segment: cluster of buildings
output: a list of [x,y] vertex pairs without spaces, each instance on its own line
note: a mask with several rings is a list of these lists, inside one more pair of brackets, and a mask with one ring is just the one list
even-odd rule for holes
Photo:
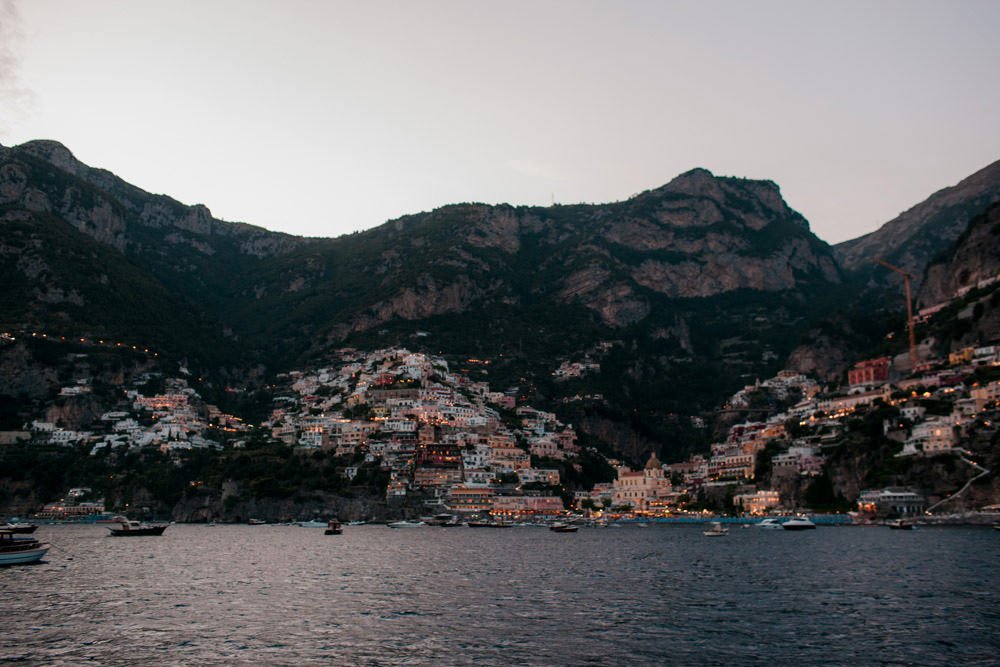
[[580,454],[573,426],[560,423],[555,414],[516,404],[516,391],[494,392],[487,383],[470,381],[466,375],[452,372],[444,359],[394,348],[369,353],[341,350],[342,366],[287,374],[288,394],[275,398],[277,407],[262,426],[269,429],[273,437],[302,450],[325,450],[358,462],[344,470],[348,477],[355,475],[362,463],[376,464],[390,473],[387,498],[401,498],[418,491],[448,510],[506,515],[553,514],[564,510],[558,488],[561,482],[560,462],[571,463]]
[[[734,395],[725,406],[730,409],[748,408],[756,395],[767,389],[768,396],[786,399],[798,392],[802,400],[765,420],[741,423],[731,427],[725,440],[712,444],[709,456],[695,455],[686,461],[663,466],[667,478],[681,481],[671,493],[654,484],[643,487],[649,490],[644,500],[615,495],[640,512],[672,507],[666,500],[678,496],[678,490],[689,496],[709,487],[735,486],[734,503],[750,514],[791,509],[794,501],[778,492],[789,482],[821,474],[825,461],[824,451],[843,441],[846,419],[878,405],[896,408],[882,424],[884,436],[900,444],[899,457],[931,456],[947,452],[966,454],[961,445],[974,423],[989,423],[1000,399],[1000,380],[979,384],[970,380],[978,367],[1000,367],[1000,345],[986,345],[952,352],[947,361],[924,362],[915,374],[905,378],[894,377],[891,358],[864,359],[847,372],[848,387],[834,393],[822,393],[817,384],[798,374],[784,371],[774,378],[747,387]],[[910,515],[924,510],[925,498],[912,489],[865,489],[857,500],[859,512],[870,514]],[[754,486],[759,455],[770,444],[770,489]],[[639,473],[619,473],[619,484]],[[788,431],[789,425],[797,425],[795,438]]]
[[[164,452],[202,448],[221,448],[221,442],[208,436],[215,432],[241,433],[249,429],[240,418],[221,412],[216,406],[205,404],[195,390],[182,378],[169,378],[164,381],[164,390],[147,396],[142,393],[142,387],[152,379],[151,373],[137,378],[137,388],[125,390],[125,402],[116,410],[104,412],[88,430],[67,429],[52,421],[34,420],[21,439],[66,446],[81,444],[90,444],[92,454],[106,448],[157,448]],[[90,392],[84,381],[63,389],[59,395],[72,396]]]

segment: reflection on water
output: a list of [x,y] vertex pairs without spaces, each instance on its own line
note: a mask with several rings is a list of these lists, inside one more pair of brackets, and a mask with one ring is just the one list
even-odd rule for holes
[[161,537],[110,539],[100,526],[42,526],[37,535],[57,546],[42,565],[1,569],[0,661],[55,665],[357,664],[368,665],[997,665],[1000,657],[1000,532],[977,529],[929,529],[907,532],[875,528],[824,528],[804,533],[740,529],[721,539],[703,538],[700,526],[655,526],[650,529],[583,529],[574,535],[529,528],[496,531],[426,528],[397,532],[381,526],[347,527],[343,536],[323,536],[323,530],[280,526],[174,526]]

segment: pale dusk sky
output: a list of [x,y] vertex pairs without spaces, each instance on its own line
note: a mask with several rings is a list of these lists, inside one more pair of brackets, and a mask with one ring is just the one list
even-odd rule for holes
[[301,235],[334,236],[375,226],[394,217],[464,201],[534,205],[622,200],[698,166],[722,175],[774,180],[819,236],[831,244],[867,233],[926,197],[1000,158],[1000,1],[760,2],[427,1],[83,0],[0,0],[0,143],[9,146],[40,138],[60,140],[83,162],[112,171],[140,188],[208,206],[217,217]]

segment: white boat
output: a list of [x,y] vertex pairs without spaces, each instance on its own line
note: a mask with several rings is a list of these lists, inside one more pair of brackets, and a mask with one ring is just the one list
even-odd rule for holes
[[314,520],[307,521],[300,521],[295,524],[300,527],[311,528],[327,528],[328,522],[324,521]]
[[426,525],[423,521],[412,521],[402,520],[404,521],[399,521],[387,523],[387,526],[390,528],[400,529],[405,528],[415,528],[422,527]]
[[14,533],[8,530],[0,530],[0,565],[25,564],[37,562],[46,554],[50,547],[48,543],[42,543],[34,538],[17,538]]
[[774,518],[766,518],[756,525],[758,528],[775,530],[775,529],[780,530],[784,528],[781,522]]
[[713,537],[723,536],[729,533],[728,528],[723,526],[720,522],[710,522],[707,529],[703,531],[703,535]]
[[781,524],[781,526],[784,530],[797,531],[815,529],[816,525],[806,517],[795,517],[788,520]]

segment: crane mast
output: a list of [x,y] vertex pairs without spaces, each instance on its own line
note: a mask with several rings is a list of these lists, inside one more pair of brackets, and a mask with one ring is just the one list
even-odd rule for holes
[[915,327],[912,308],[911,293],[911,283],[912,275],[904,270],[889,263],[881,259],[875,261],[880,265],[902,276],[904,281],[907,313],[907,318],[909,341],[909,355],[911,367],[911,372],[915,372],[917,361],[915,335]]

